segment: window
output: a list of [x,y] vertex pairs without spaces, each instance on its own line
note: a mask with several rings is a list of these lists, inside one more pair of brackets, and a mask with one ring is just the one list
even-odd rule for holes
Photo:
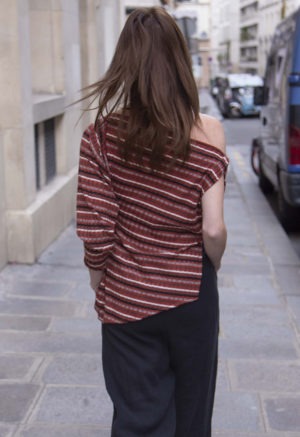
[[274,54],[270,55],[267,63],[266,80],[266,85],[268,92],[268,100],[272,100],[274,99],[276,90],[275,89],[276,66],[276,55],[273,53]]

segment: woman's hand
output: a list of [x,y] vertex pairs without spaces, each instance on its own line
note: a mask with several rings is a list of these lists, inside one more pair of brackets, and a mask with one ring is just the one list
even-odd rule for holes
[[103,275],[103,271],[101,271],[89,269],[90,279],[90,284],[91,288],[95,291],[97,291],[98,287]]

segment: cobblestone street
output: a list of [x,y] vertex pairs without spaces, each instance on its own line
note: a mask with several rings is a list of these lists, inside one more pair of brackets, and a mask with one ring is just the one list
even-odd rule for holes
[[[228,230],[228,244],[219,278],[219,286],[221,309],[220,345],[220,360],[214,417],[214,437],[300,437],[300,260],[257,185],[256,179],[249,167],[247,157],[239,147],[228,143],[227,152],[230,158],[230,167],[226,192],[225,211]],[[101,366],[101,329],[93,308],[93,293],[88,284],[88,276],[82,260],[83,256],[81,242],[77,239],[73,223],[43,254],[35,265],[9,265],[0,272],[0,437],[108,437],[112,411],[111,404],[105,390]],[[202,91],[200,98],[205,111],[218,116],[214,103],[206,91]]]

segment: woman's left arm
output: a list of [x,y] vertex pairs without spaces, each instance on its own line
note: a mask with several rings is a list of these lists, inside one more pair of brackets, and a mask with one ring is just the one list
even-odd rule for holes
[[90,275],[92,288],[96,288],[101,279],[106,260],[113,247],[115,240],[115,224],[119,209],[111,182],[105,159],[98,135],[93,124],[84,132],[81,142],[78,180],[77,199],[77,234],[84,244],[84,260],[85,264],[90,270]]

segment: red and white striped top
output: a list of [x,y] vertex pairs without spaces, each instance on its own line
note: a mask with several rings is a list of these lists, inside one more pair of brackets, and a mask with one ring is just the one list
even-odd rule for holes
[[[225,174],[228,164],[228,158],[217,147],[191,139],[190,155],[184,163],[179,158],[173,167],[167,171],[157,170],[151,171],[148,155],[143,162],[124,161],[117,145],[118,131],[118,115],[112,115],[100,128],[90,125],[84,132],[81,143],[77,200],[77,233],[84,243],[85,255],[84,262],[90,269],[105,270],[96,294],[95,308],[101,321],[105,323],[120,323],[139,320],[197,299],[202,275],[202,217],[201,200],[203,193]],[[172,158],[166,154],[166,161]]]

